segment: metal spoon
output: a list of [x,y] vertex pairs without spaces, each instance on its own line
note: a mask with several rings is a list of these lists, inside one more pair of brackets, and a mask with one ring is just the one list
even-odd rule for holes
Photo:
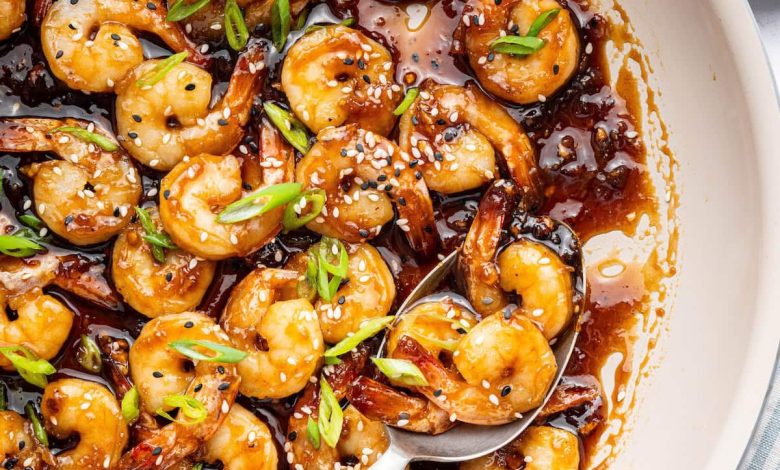
[[[575,272],[575,291],[577,291],[574,317],[569,328],[559,336],[552,347],[558,366],[558,370],[552,385],[540,407],[523,414],[522,418],[507,424],[496,426],[481,426],[462,423],[451,430],[436,436],[411,432],[386,426],[390,443],[387,450],[371,468],[375,470],[403,470],[409,462],[420,460],[443,462],[459,462],[484,456],[504,446],[514,440],[531,424],[548,400],[564,372],[573,351],[578,334],[578,320],[583,309],[585,286],[583,263],[580,255]],[[445,280],[453,275],[458,254],[456,250],[438,264],[417,286],[398,309],[397,318],[406,313],[420,300],[437,291]],[[560,223],[559,229],[574,237],[574,232],[567,225]],[[384,350],[384,342],[379,352]],[[552,247],[547,241],[545,244]]]

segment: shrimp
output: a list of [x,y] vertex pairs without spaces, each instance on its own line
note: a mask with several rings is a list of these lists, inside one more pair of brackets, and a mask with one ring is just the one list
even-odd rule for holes
[[238,364],[238,371],[242,378],[240,392],[245,395],[258,398],[282,398],[293,394],[304,388],[319,366],[324,350],[324,343],[317,316],[312,305],[305,299],[277,301],[279,287],[298,280],[298,273],[294,271],[260,268],[250,273],[233,290],[220,320],[221,325],[238,347],[249,353],[248,357]]
[[123,455],[119,465],[120,469],[159,468],[170,468],[200,448],[217,430],[227,415],[236,397],[241,380],[234,364],[191,360],[169,346],[171,342],[179,340],[204,340],[231,347],[229,338],[212,319],[202,314],[186,312],[157,317],[146,324],[130,350],[131,377],[137,388],[141,401],[141,408],[148,413],[155,413],[159,408],[168,411],[173,408],[163,401],[167,396],[183,394],[200,402],[204,406],[206,418],[201,422],[188,422],[186,417],[181,417],[158,430],[151,430],[149,436]]
[[65,439],[77,433],[79,440],[75,447],[57,454],[57,468],[65,470],[91,468],[112,468],[119,460],[122,451],[128,441],[128,428],[121,412],[119,404],[113,394],[103,385],[80,379],[61,379],[46,385],[41,403],[41,408],[47,432],[59,439]]
[[458,271],[467,296],[476,310],[483,315],[489,315],[500,310],[510,303],[506,292],[515,291],[522,299],[520,312],[539,325],[547,339],[553,339],[568,325],[575,311],[572,269],[553,250],[538,242],[523,237],[503,247],[499,247],[503,228],[514,207],[514,186],[500,181],[493,184],[484,195],[476,217],[462,246],[458,260]]
[[223,422],[205,444],[205,451],[204,460],[210,463],[221,462],[225,470],[273,470],[277,468],[278,457],[272,434],[267,425],[249,411],[238,404],[234,404]]
[[476,188],[494,179],[498,174],[495,158],[496,151],[506,164],[512,179],[525,192],[530,203],[537,204],[542,195],[542,175],[537,165],[535,151],[530,140],[521,126],[507,113],[505,109],[482,93],[476,85],[469,84],[464,87],[453,85],[441,85],[427,79],[422,85],[419,96],[403,115],[399,125],[399,146],[421,163],[420,168],[430,189],[447,194]]
[[50,451],[35,439],[31,423],[14,411],[6,411],[0,410],[0,457],[0,465],[5,469],[21,468],[38,470],[55,466],[55,460]]
[[518,438],[506,446],[486,456],[462,463],[459,468],[463,470],[512,470],[520,468],[527,470],[578,470],[580,460],[578,439],[575,435],[567,431],[549,426],[531,426]]
[[26,5],[24,0],[0,0],[0,41],[5,40],[20,29],[25,20],[25,7]]
[[188,51],[194,62],[204,64],[208,62],[176,23],[166,21],[167,10],[162,2],[155,0],[145,2],[128,0],[81,0],[74,2],[60,0],[54,3],[48,10],[41,26],[41,41],[43,50],[50,68],[56,77],[65,82],[70,88],[91,92],[111,92],[119,81],[125,77],[132,68],[143,61],[143,46],[136,34],[140,32],[152,33],[161,39],[174,51]]
[[377,236],[381,231],[383,225],[393,219],[393,202],[398,212],[397,225],[405,234],[412,249],[426,256],[432,254],[436,246],[435,222],[433,216],[433,205],[421,174],[414,167],[407,154],[401,152],[393,142],[371,132],[358,128],[355,124],[342,127],[326,129],[318,135],[318,141],[299,163],[296,169],[296,180],[311,188],[323,188],[328,196],[321,214],[306,226],[313,231],[352,243],[358,243]]
[[261,129],[261,156],[247,155],[240,160],[232,155],[220,157],[205,154],[180,163],[162,180],[160,210],[163,225],[175,243],[181,248],[202,258],[216,260],[249,254],[271,241],[280,230],[284,208],[280,207],[248,220],[232,224],[217,223],[217,214],[227,205],[263,187],[292,181],[295,162],[293,149],[282,140],[281,135],[265,120]]
[[398,340],[391,357],[412,361],[419,368],[428,382],[427,386],[413,387],[449,414],[451,419],[480,425],[495,425],[510,422],[521,417],[523,413],[540,406],[553,382],[557,368],[556,360],[544,336],[536,325],[523,315],[493,315],[481,321],[460,339],[451,357],[456,371],[450,370],[412,336],[404,335]]
[[[527,104],[545,100],[567,83],[577,70],[580,52],[580,44],[578,32],[570,13],[554,0],[516,0],[497,3],[493,0],[480,0],[473,2],[474,10],[463,13],[473,19],[465,29],[464,42],[470,66],[484,89],[498,97],[517,104]],[[491,48],[491,43],[504,34],[526,34],[534,21],[543,12],[559,9],[557,16],[537,35],[545,44],[540,50],[524,56],[495,52]]]
[[122,81],[117,83],[116,115],[117,129],[130,155],[143,164],[159,170],[170,170],[186,156],[193,156],[203,153],[222,155],[232,150],[240,141],[244,134],[243,126],[247,123],[254,98],[259,89],[264,68],[262,50],[258,47],[252,47],[239,58],[226,92],[214,106],[210,107],[212,78],[208,72],[192,64],[182,63],[175,65],[162,79],[150,86],[139,87],[136,82],[158,66],[160,60],[148,60],[134,67]]
[[[112,273],[115,287],[131,307],[143,314],[152,318],[168,313],[179,313],[195,308],[204,296],[213,278],[216,265],[213,261],[199,260],[194,256],[182,250],[165,250],[165,261],[160,263],[154,259],[150,244],[141,238],[146,233],[139,223],[132,223],[116,239],[112,252]],[[148,208],[149,213],[154,223],[161,229],[156,208]]]
[[[388,315],[395,299],[396,289],[392,274],[378,251],[368,243],[348,246],[349,258],[347,277],[350,280],[336,291],[331,302],[327,302],[320,298],[315,305],[325,342],[333,345],[359,329],[364,321]],[[301,252],[292,257],[286,267],[302,274],[306,272],[307,262],[310,256],[307,252]],[[283,295],[287,298],[292,298],[297,295],[297,284],[292,284]],[[311,250],[319,250],[319,244],[315,244]]]
[[72,119],[24,118],[0,118],[0,150],[10,152],[53,152],[62,160],[49,160],[25,166],[22,171],[33,180],[33,194],[38,215],[54,233],[79,246],[95,244],[108,240],[125,228],[132,217],[130,209],[138,203],[142,190],[139,176],[129,157],[119,147],[114,151],[109,151],[65,131],[63,127],[81,128],[99,135],[113,143],[113,136],[85,121]]
[[290,48],[284,61],[281,76],[282,87],[296,116],[313,132],[318,133],[326,127],[355,123],[360,127],[384,136],[390,133],[395,123],[394,110],[402,98],[401,88],[394,83],[395,67],[390,53],[380,44],[354,29],[339,25],[333,25],[317,29],[304,35]]

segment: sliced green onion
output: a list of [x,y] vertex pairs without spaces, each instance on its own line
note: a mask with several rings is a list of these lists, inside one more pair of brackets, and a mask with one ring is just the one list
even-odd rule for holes
[[318,428],[317,422],[314,421],[311,416],[308,416],[307,425],[306,430],[307,438],[312,444],[314,448],[318,450],[321,444],[319,426]]
[[92,143],[98,146],[105,151],[113,152],[119,149],[118,145],[106,137],[97,133],[91,132],[83,128],[75,126],[64,126],[53,129],[51,132],[63,132],[71,134],[84,141]]
[[316,286],[317,284],[317,272],[318,268],[315,260],[310,254],[307,258],[307,268],[304,279],[298,281],[296,288],[297,293],[299,298],[303,298],[313,302],[317,294]]
[[410,361],[402,359],[384,358],[380,358],[372,357],[371,360],[383,374],[395,382],[406,385],[415,386],[427,386],[428,382],[418,367]]
[[274,45],[278,51],[282,51],[287,40],[287,37],[290,31],[291,17],[289,0],[275,0],[271,12],[271,23],[272,37]]
[[17,257],[28,257],[46,249],[43,246],[32,240],[19,235],[0,235],[0,253],[10,256]]
[[322,438],[329,447],[335,448],[341,433],[343,424],[343,413],[340,404],[331,387],[325,378],[320,378],[320,398],[318,420],[317,424]]
[[548,10],[541,13],[534,21],[530,27],[528,32],[526,36],[536,37],[560,12],[561,10],[559,7],[554,9]]
[[325,358],[336,357],[346,353],[354,349],[359,344],[365,340],[373,336],[393,322],[395,316],[384,316],[363,322],[359,330],[352,335],[343,339],[324,353]]
[[132,424],[140,416],[140,396],[135,385],[131,389],[126,392],[121,402],[121,411],[125,420],[128,424]]
[[263,214],[273,209],[289,203],[301,194],[302,184],[298,183],[281,183],[262,188],[243,198],[226,206],[219,214],[217,218],[218,222],[224,224],[231,224],[241,222]]
[[87,370],[98,374],[102,369],[102,360],[101,353],[97,345],[93,339],[87,336],[82,334],[80,345],[76,352],[76,357],[79,364]]
[[181,414],[190,419],[186,420],[178,420],[174,418],[167,412],[161,408],[156,410],[156,414],[169,420],[184,424],[196,424],[202,422],[207,418],[208,412],[204,404],[195,398],[185,395],[171,395],[164,398],[163,402],[166,406],[178,408]]
[[411,105],[415,100],[419,94],[419,89],[415,87],[408,89],[402,101],[393,112],[394,116],[399,116],[403,114]]
[[296,23],[295,28],[297,30],[301,30],[305,25],[308,18],[309,13],[309,9],[307,8],[300,12],[296,19]]
[[325,357],[324,360],[325,365],[337,365],[342,363],[342,361],[337,357]]
[[427,343],[449,351],[454,352],[456,349],[460,341],[455,339],[451,340],[443,340],[416,333],[410,334],[419,342]]
[[[169,343],[168,346],[180,353],[192,359],[203,361],[225,363],[237,363],[247,357],[248,353],[221,344],[206,340],[180,340]],[[217,354],[213,356],[206,355],[191,348],[192,346],[197,346],[205,348]]]
[[18,220],[23,224],[35,230],[40,230],[45,226],[42,220],[36,216],[31,214],[23,214],[18,217]]
[[142,88],[156,84],[165,77],[167,73],[177,65],[185,60],[189,55],[189,51],[184,51],[172,55],[162,60],[153,68],[147,73],[136,81],[136,86]]
[[[350,17],[343,20],[335,24],[347,27],[351,27],[355,25],[356,21],[354,17]],[[324,29],[327,25],[311,25],[306,29],[304,33],[307,34],[315,30]]]
[[173,22],[177,22],[187,18],[207,5],[211,0],[196,0],[195,2],[189,3],[185,2],[185,0],[178,0],[169,8],[166,20]]
[[153,256],[159,263],[165,263],[165,257],[164,248],[173,249],[178,248],[166,233],[158,230],[153,222],[149,213],[144,208],[136,207],[135,209],[140,223],[146,234],[141,236],[145,241],[150,244]]
[[231,48],[237,51],[243,49],[248,42],[249,34],[242,12],[235,0],[227,0],[224,12],[224,24],[226,36],[229,44]]
[[[345,247],[339,240],[325,236],[323,236],[319,244],[318,259],[320,265],[324,266],[325,270],[331,274],[338,277],[343,278],[347,277],[349,258]],[[332,264],[329,259],[338,256],[338,265]]]
[[7,409],[7,401],[8,403],[7,394],[7,390],[5,385],[4,384],[0,384],[0,411],[3,411]]
[[11,363],[23,379],[30,383],[44,389],[48,383],[47,376],[56,373],[56,368],[46,360],[38,358],[32,351],[23,346],[15,345],[17,346],[10,346],[0,347],[0,354],[3,354]]
[[338,276],[335,276],[329,279],[329,274],[322,262],[318,262],[317,265],[318,272],[317,273],[317,281],[316,285],[318,294],[321,298],[327,302],[330,302],[333,298],[340,285],[342,278]]
[[493,51],[508,54],[523,56],[532,54],[542,49],[545,44],[544,40],[536,37],[524,36],[506,36],[495,39],[490,43],[490,47]]
[[191,470],[202,470],[204,465],[204,463],[203,462],[199,462],[195,464],[194,464]]
[[295,148],[303,154],[307,153],[310,148],[307,131],[304,125],[288,111],[274,103],[264,102],[263,107],[268,117],[281,133],[284,138]]
[[325,191],[321,189],[315,189],[305,192],[296,202],[292,202],[286,207],[283,219],[283,226],[286,232],[302,227],[316,218],[321,213],[327,198]]
[[47,434],[44,427],[41,422],[36,409],[32,402],[28,402],[25,406],[25,411],[28,418],[31,421],[33,429],[33,433],[38,442],[45,447],[49,447],[49,442]]

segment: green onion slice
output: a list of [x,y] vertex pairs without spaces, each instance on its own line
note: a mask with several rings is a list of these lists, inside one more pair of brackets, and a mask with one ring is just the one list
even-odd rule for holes
[[559,7],[554,9],[548,10],[541,13],[534,21],[530,27],[528,32],[526,36],[536,37],[556,16],[560,13],[561,9]]
[[278,51],[282,51],[287,40],[287,37],[290,31],[291,17],[289,0],[275,0],[271,12],[271,23],[272,37],[274,45]]
[[[351,27],[355,25],[356,21],[354,17],[349,17],[336,24],[338,25],[347,27]],[[304,33],[307,34],[313,31],[325,28],[327,25],[315,25],[317,24],[309,26]]]
[[165,257],[164,248],[171,249],[177,249],[177,247],[166,233],[158,230],[153,222],[149,213],[144,208],[136,207],[135,209],[140,223],[146,234],[141,236],[145,241],[150,244],[153,256],[159,263],[165,263]]
[[0,384],[0,411],[3,411],[7,409],[7,401],[8,403],[7,394],[7,390],[4,384]]
[[416,333],[410,334],[419,342],[428,344],[453,352],[455,351],[460,341],[455,339],[449,340],[444,340]]
[[319,449],[321,444],[319,426],[318,428],[317,422],[314,421],[311,416],[308,416],[307,425],[306,430],[307,438],[312,444],[315,449]]
[[524,36],[506,36],[495,39],[490,43],[490,47],[493,51],[508,54],[523,56],[532,54],[542,49],[545,44],[544,40],[536,37]]
[[359,330],[352,335],[343,339],[324,353],[324,357],[337,357],[350,351],[363,341],[373,336],[393,322],[395,316],[384,316],[363,322]]
[[224,210],[220,212],[217,218],[218,222],[224,224],[232,224],[244,221],[263,214],[273,209],[289,203],[301,194],[302,184],[298,183],[282,183],[262,188],[243,198],[226,206]]
[[320,434],[325,443],[332,448],[335,448],[342,430],[343,420],[343,413],[340,404],[331,387],[325,378],[320,378],[320,399],[318,419],[317,423],[319,428]]
[[99,373],[102,369],[102,360],[101,353],[97,345],[93,339],[86,335],[82,334],[81,337],[81,342],[76,354],[76,358],[80,365],[90,372]]
[[47,434],[44,427],[41,422],[36,409],[32,402],[28,402],[25,406],[25,411],[28,418],[31,421],[33,429],[33,433],[36,439],[45,447],[49,447],[49,442]]
[[[248,353],[221,344],[206,340],[177,340],[167,345],[181,354],[195,360],[224,363],[237,363],[247,357]],[[212,356],[201,353],[193,349],[192,346],[200,346],[217,354]]]
[[156,410],[156,414],[169,420],[177,422],[181,424],[196,424],[202,422],[207,418],[208,412],[204,404],[195,398],[185,395],[171,395],[164,398],[163,402],[166,406],[178,408],[181,414],[188,418],[188,420],[178,420],[174,418],[167,412],[161,408]]
[[202,470],[204,465],[204,463],[203,462],[199,462],[195,464],[194,464],[191,470]]
[[45,251],[44,247],[31,239],[18,235],[0,235],[0,253],[10,256],[22,258],[31,256],[41,251]]
[[297,15],[295,29],[298,30],[302,30],[305,25],[308,18],[309,13],[309,9],[307,8],[306,8]]
[[337,357],[325,357],[324,360],[325,365],[337,365],[342,363],[342,361]]
[[268,117],[281,133],[286,140],[296,149],[303,154],[307,153],[310,147],[306,127],[288,111],[274,103],[264,102],[263,107]]
[[393,112],[393,115],[398,116],[402,115],[411,105],[415,100],[419,94],[419,90],[416,86],[408,89],[402,101]]
[[237,51],[243,49],[246,45],[248,41],[249,35],[248,29],[241,11],[235,0],[227,0],[224,12],[224,24],[226,36],[229,44],[231,48]]
[[45,226],[42,220],[36,216],[31,214],[23,214],[18,217],[19,221],[26,226],[35,230],[40,230]]
[[211,0],[197,0],[191,3],[188,3],[184,0],[177,0],[169,9],[166,19],[172,22],[177,22],[187,18],[207,5]]
[[331,301],[335,295],[340,285],[342,278],[338,276],[335,276],[329,279],[329,274],[322,262],[317,262],[317,281],[316,285],[318,294],[321,298],[327,302]]
[[41,388],[45,388],[48,383],[47,376],[56,373],[56,368],[46,360],[38,358],[33,352],[24,346],[17,345],[11,346],[0,347],[0,354],[2,354],[10,361],[22,378],[28,382]]
[[[318,256],[318,260],[321,266],[330,274],[343,278],[347,277],[349,258],[345,247],[339,240],[325,236],[323,236],[319,245]],[[330,262],[331,257],[339,263],[337,265]]]
[[136,81],[136,86],[142,88],[156,84],[165,77],[167,73],[171,71],[174,67],[185,60],[189,55],[189,51],[184,51],[172,55],[162,60],[153,68],[147,73]]
[[121,411],[125,420],[128,424],[132,424],[140,416],[140,396],[135,385],[131,389],[126,392],[121,402]]
[[52,130],[52,132],[63,132],[71,134],[84,141],[92,143],[98,146],[105,151],[113,152],[119,149],[118,145],[108,138],[97,133],[91,132],[83,128],[75,126],[62,126]]
[[383,374],[395,382],[406,385],[415,386],[427,386],[428,382],[418,367],[410,361],[402,359],[384,358],[380,358],[372,357],[371,360]]
[[321,213],[327,198],[325,191],[321,189],[315,189],[305,192],[296,202],[292,202],[286,207],[283,219],[283,226],[286,232],[302,227],[316,218]]

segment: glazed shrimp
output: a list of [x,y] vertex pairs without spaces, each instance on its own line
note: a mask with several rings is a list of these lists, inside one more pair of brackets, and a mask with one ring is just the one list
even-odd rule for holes
[[425,347],[412,336],[404,335],[397,342],[391,355],[395,358],[410,360],[419,368],[427,380],[428,386],[413,387],[449,414],[451,419],[475,424],[492,425],[507,423],[519,418],[523,413],[539,406],[552,384],[557,368],[554,355],[541,331],[527,318],[521,315],[492,315],[479,323],[460,339],[451,357],[456,371],[448,369]]
[[144,32],[156,35],[175,51],[189,51],[191,59],[197,63],[203,64],[208,63],[176,23],[166,21],[167,11],[163,3],[157,0],[146,2],[127,0],[81,0],[73,3],[61,0],[55,2],[48,10],[41,26],[41,42],[48,64],[55,76],[72,88],[89,92],[111,92],[121,79],[125,77],[132,68],[143,61],[143,46],[136,33]]
[[233,289],[220,321],[221,325],[239,348],[249,353],[249,357],[238,363],[238,371],[242,378],[240,392],[245,395],[258,398],[282,398],[293,394],[303,389],[318,368],[324,349],[324,343],[317,316],[313,306],[305,299],[278,301],[279,287],[298,280],[299,274],[294,271],[261,268],[252,272]]
[[41,403],[41,408],[47,432],[59,439],[65,439],[77,434],[79,438],[78,444],[73,448],[56,455],[57,467],[64,470],[91,468],[112,468],[119,460],[122,451],[128,441],[128,427],[122,415],[119,404],[113,394],[105,387],[99,384],[79,379],[61,379],[46,385]]
[[[369,244],[351,245],[347,248],[349,255],[347,282],[336,291],[331,302],[327,302],[320,298],[314,306],[319,315],[320,326],[326,343],[335,344],[359,329],[363,321],[387,315],[395,301],[396,289],[392,274],[378,251]],[[302,274],[306,272],[307,262],[310,255],[304,251],[291,258],[286,267]],[[298,292],[284,293],[285,298],[293,298]],[[297,290],[297,284],[292,284],[288,291]],[[319,250],[319,244],[315,244],[311,250]]]
[[316,133],[327,127],[353,123],[383,136],[389,134],[395,123],[394,110],[402,98],[401,88],[394,83],[395,67],[391,55],[383,46],[354,29],[338,25],[332,25],[311,31],[299,39],[289,50],[282,69],[281,80],[282,87],[296,116],[311,130]]
[[486,456],[462,463],[459,468],[463,470],[512,470],[520,468],[527,470],[578,470],[580,461],[579,448],[579,443],[575,435],[567,431],[549,426],[531,426],[518,438],[506,446]]
[[187,421],[186,415],[156,431],[122,456],[119,468],[124,469],[155,468],[170,468],[200,448],[203,443],[215,433],[227,415],[237,395],[240,381],[235,365],[210,361],[192,361],[169,346],[171,342],[179,340],[205,340],[231,347],[229,338],[212,319],[202,314],[187,312],[157,317],[146,324],[130,350],[131,377],[137,388],[141,401],[141,408],[148,413],[155,413],[157,409],[172,410],[164,401],[167,396],[183,394],[198,400],[204,407],[206,416],[204,421],[195,423]]
[[523,129],[501,106],[486,96],[472,83],[464,87],[453,85],[440,85],[428,80],[422,84],[419,96],[402,117],[399,126],[399,146],[421,163],[420,168],[430,189],[447,194],[477,188],[498,176],[495,154],[498,153],[506,165],[512,178],[533,203],[541,199],[542,182],[533,145]]
[[[472,3],[474,9],[463,14],[473,18],[465,28],[464,42],[470,65],[481,85],[489,92],[505,100],[519,104],[526,104],[545,100],[568,82],[578,68],[580,45],[578,32],[570,13],[555,0],[516,0],[497,3],[493,0],[477,0]],[[536,18],[543,12],[559,9],[557,16],[537,34],[545,43],[541,50],[525,56],[519,56],[491,51],[491,43],[504,33],[525,35]]]
[[113,136],[85,121],[70,119],[23,118],[17,119],[0,119],[0,150],[10,152],[53,152],[62,160],[49,160],[29,165],[21,169],[25,174],[33,179],[33,194],[38,215],[53,232],[76,245],[89,245],[106,241],[121,231],[130,221],[132,214],[131,208],[137,204],[141,194],[140,177],[127,154],[119,147],[114,151],[108,151],[58,128],[73,127],[85,129],[113,142]]
[[186,156],[193,156],[203,153],[223,155],[232,150],[240,141],[244,134],[243,127],[247,122],[254,98],[259,89],[261,78],[264,74],[263,54],[259,47],[252,47],[239,58],[226,92],[214,106],[208,107],[211,101],[212,77],[206,70],[188,63],[177,64],[158,82],[150,86],[138,87],[137,82],[159,64],[160,60],[148,60],[133,68],[117,86],[116,113],[117,129],[130,155],[143,164],[161,170],[170,170]]
[[210,463],[221,462],[225,470],[273,470],[277,468],[278,457],[272,434],[267,425],[260,420],[252,413],[238,404],[234,404],[223,422],[205,444],[205,454],[203,459]]
[[[127,303],[136,310],[145,315],[152,318],[168,313],[178,313],[194,309],[198,305],[205,294],[213,278],[216,265],[213,261],[199,260],[194,256],[182,250],[165,250],[165,261],[161,264],[153,257],[151,245],[142,239],[146,232],[137,221],[130,225],[116,239],[112,252],[112,273],[114,285]],[[159,231],[162,228],[156,208],[146,208]]]
[[299,163],[296,169],[296,181],[303,183],[308,188],[320,188],[326,191],[327,199],[321,214],[306,226],[313,231],[352,243],[362,242],[378,235],[384,225],[394,218],[393,207],[394,202],[399,216],[396,223],[405,234],[411,247],[424,255],[431,255],[436,245],[432,203],[421,174],[406,154],[401,152],[393,142],[355,125],[326,129],[318,135],[318,141]]
[[34,435],[31,423],[14,411],[6,411],[0,410],[0,457],[0,465],[7,469],[20,468],[34,469],[36,470],[53,467],[55,463],[55,459],[49,450],[37,441]]
[[4,40],[20,29],[25,20],[25,0],[0,0],[0,41]]

